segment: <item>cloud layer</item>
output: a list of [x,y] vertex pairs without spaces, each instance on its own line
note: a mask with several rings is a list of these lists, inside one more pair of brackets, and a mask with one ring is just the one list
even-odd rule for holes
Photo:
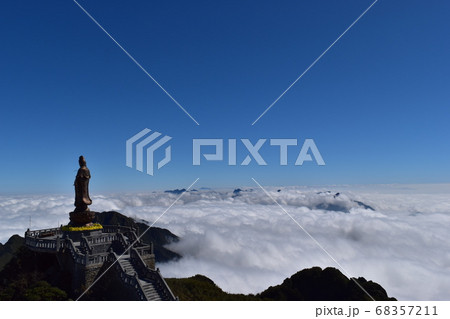
[[[155,226],[167,228],[182,238],[178,243],[172,243],[169,248],[185,256],[179,261],[158,265],[165,277],[185,277],[200,273],[209,277],[225,290],[230,292],[257,293],[271,285],[280,284],[283,279],[304,268],[315,266],[333,266],[352,276],[374,280],[386,288],[389,294],[402,300],[450,300],[450,236],[447,229],[450,224],[450,185],[411,185],[405,186],[387,185],[386,186],[332,187],[317,189],[301,187],[268,188],[269,192],[283,207],[291,217],[279,207],[259,188],[245,189],[237,194],[229,190],[214,191],[210,190],[188,192],[165,214],[160,218]],[[14,233],[22,234],[29,225],[30,216],[33,229],[52,227],[68,222],[68,212],[73,209],[72,196],[0,196],[0,241],[4,242]],[[134,218],[146,220],[152,224],[179,195],[162,192],[152,193],[94,196],[91,209],[96,211],[115,210]],[[335,260],[329,257],[319,245],[323,247]],[[310,238],[304,230],[308,232],[319,244]]]

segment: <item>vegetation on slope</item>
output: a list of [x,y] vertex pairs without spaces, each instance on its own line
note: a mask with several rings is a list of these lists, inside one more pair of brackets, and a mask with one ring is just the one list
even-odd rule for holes
[[[10,261],[0,273],[0,300],[44,300],[48,301],[59,300],[69,300],[64,288],[68,283],[66,279],[70,277],[64,275],[60,270],[55,256],[48,254],[37,254],[31,251],[24,246],[21,246]],[[60,287],[56,287],[57,283]]]
[[182,278],[178,279],[174,278],[169,278],[165,280],[176,297],[183,301],[236,301],[240,300],[244,301],[261,300],[253,295],[235,294],[226,293],[210,279],[202,275],[196,275],[189,278]]

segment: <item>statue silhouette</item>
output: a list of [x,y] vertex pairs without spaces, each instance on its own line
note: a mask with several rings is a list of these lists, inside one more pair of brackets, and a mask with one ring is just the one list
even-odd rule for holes
[[92,200],[90,199],[89,192],[89,180],[91,177],[90,172],[86,165],[86,161],[83,156],[79,156],[79,164],[80,168],[79,168],[74,182],[75,190],[75,201],[74,206],[76,207],[75,212],[89,211],[88,205],[92,205]]

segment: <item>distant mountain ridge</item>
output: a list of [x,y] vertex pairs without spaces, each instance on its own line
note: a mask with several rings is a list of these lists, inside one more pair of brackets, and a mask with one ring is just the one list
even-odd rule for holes
[[[327,212],[337,212],[350,213],[352,209],[363,209],[371,211],[377,211],[374,207],[365,203],[361,200],[356,199],[352,193],[347,192],[317,191],[309,190],[297,193],[297,196],[286,196],[290,190],[280,188],[269,191],[276,191],[277,195],[274,197],[280,204],[289,206],[300,207],[306,207],[311,210],[323,210]],[[194,202],[198,200],[205,200],[205,197],[212,201],[217,200],[222,200],[226,198],[231,198],[237,201],[242,201],[249,203],[268,205],[273,205],[272,201],[261,200],[260,193],[253,188],[247,188],[243,187],[232,190],[217,190],[211,189],[189,190],[183,189],[165,190],[164,193],[179,195],[183,194],[183,200],[186,202]]]

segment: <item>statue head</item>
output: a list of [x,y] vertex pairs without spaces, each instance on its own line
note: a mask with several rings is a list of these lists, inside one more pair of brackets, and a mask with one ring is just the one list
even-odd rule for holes
[[80,156],[79,159],[79,163],[80,167],[86,166],[86,161],[83,156]]

